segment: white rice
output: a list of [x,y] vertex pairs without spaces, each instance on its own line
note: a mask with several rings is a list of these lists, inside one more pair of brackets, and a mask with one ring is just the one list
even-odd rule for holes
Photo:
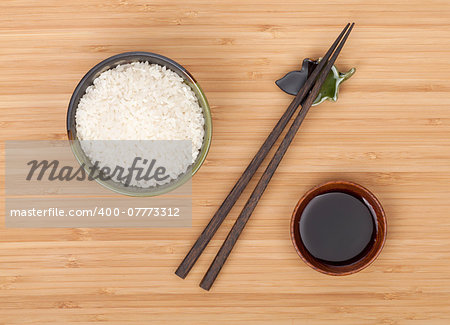
[[[179,75],[165,67],[145,62],[135,62],[130,64],[120,65],[113,69],[108,70],[99,75],[80,100],[76,113],[77,136],[81,140],[191,140],[191,155],[186,156],[185,153],[172,151],[164,153],[159,152],[160,160],[171,161],[171,169],[167,171],[170,177],[165,183],[177,178],[181,174],[196,160],[203,142],[204,134],[204,117],[195,94]],[[99,166],[113,168],[120,163],[129,166],[136,155],[142,157],[142,151],[133,146],[127,146],[125,153],[123,145],[115,151],[101,152],[100,145],[86,144],[90,141],[82,141],[82,148],[92,161],[99,161]],[[135,182],[130,185],[148,187],[160,184],[154,181]]]

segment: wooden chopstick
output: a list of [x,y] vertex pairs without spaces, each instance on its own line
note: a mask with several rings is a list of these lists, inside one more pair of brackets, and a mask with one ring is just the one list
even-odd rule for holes
[[304,85],[300,90],[271,132],[254,157],[237,182],[196,241],[188,253],[175,272],[180,278],[185,278],[201,254],[224,220],[261,164],[295,112],[300,104],[311,89],[319,73],[326,63],[347,30],[350,24],[347,24],[343,30],[314,70]]
[[228,235],[200,284],[203,289],[209,290],[227,259],[239,236],[243,230],[263,193],[275,172],[278,166],[301,125],[313,102],[319,93],[320,89],[337,58],[353,27],[353,22],[333,55],[321,73],[309,95],[303,104],[302,107],[288,131],[283,140],[259,181]]

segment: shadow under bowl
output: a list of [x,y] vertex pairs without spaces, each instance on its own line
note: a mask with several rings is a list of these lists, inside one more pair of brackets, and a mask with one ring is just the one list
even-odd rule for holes
[[[298,202],[293,212],[290,227],[290,233],[292,242],[298,254],[306,264],[315,270],[325,274],[338,276],[356,273],[370,265],[379,255],[385,243],[387,228],[385,213],[380,202],[369,190],[355,183],[344,181],[332,181],[313,188],[306,193]],[[310,201],[317,196],[332,192],[340,192],[349,194],[362,199],[366,205],[368,205],[374,217],[375,231],[371,242],[356,260],[352,260],[350,264],[335,265],[316,258],[308,251],[303,242],[300,233],[300,222],[303,212]]]
[[174,190],[189,180],[198,170],[205,160],[210,147],[212,135],[212,121],[210,107],[203,91],[192,75],[182,66],[174,61],[161,55],[153,53],[140,51],[122,53],[108,58],[94,66],[81,80],[75,89],[70,100],[67,113],[67,131],[72,150],[79,163],[89,167],[93,165],[82,149],[77,134],[76,121],[75,117],[77,108],[81,99],[85,93],[87,88],[92,85],[94,80],[102,73],[117,66],[134,62],[147,62],[164,66],[169,69],[178,74],[184,81],[194,92],[202,109],[205,122],[204,127],[205,132],[203,142],[198,156],[196,160],[188,171],[169,183],[148,189],[134,186],[124,186],[124,184],[111,180],[101,180],[96,177],[96,181],[106,188],[121,194],[132,196],[154,196],[163,194]]

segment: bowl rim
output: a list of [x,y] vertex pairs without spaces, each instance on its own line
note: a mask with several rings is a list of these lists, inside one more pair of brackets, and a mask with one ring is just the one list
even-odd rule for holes
[[76,152],[74,143],[79,140],[75,136],[71,126],[73,112],[78,106],[77,97],[85,85],[96,73],[106,66],[114,64],[121,60],[136,56],[142,56],[151,59],[156,59],[168,64],[172,65],[180,71],[182,75],[177,71],[172,70],[186,80],[189,81],[188,85],[195,88],[197,97],[199,95],[198,101],[202,104],[202,110],[205,121],[204,128],[205,132],[201,150],[196,160],[193,164],[189,176],[183,177],[178,181],[161,189],[147,192],[135,192],[117,189],[102,181],[96,178],[97,183],[114,192],[124,195],[136,197],[150,197],[164,194],[174,190],[190,180],[203,164],[209,152],[212,140],[212,122],[211,111],[209,103],[204,92],[198,83],[189,71],[180,64],[169,58],[156,53],[143,51],[131,51],[117,54],[109,57],[101,61],[95,65],[84,75],[75,88],[71,96],[68,107],[66,117],[66,123],[67,135],[70,142],[71,149],[79,163],[83,163],[81,159]]
[[[313,269],[322,273],[329,275],[340,276],[353,274],[362,270],[372,264],[382,251],[386,240],[387,232],[387,225],[385,212],[381,204],[374,194],[366,188],[356,183],[348,181],[339,180],[337,181],[330,181],[316,186],[307,191],[300,199],[297,203],[292,213],[290,225],[290,235],[292,243],[297,253],[304,262]],[[353,195],[360,195],[371,206],[376,220],[376,230],[375,239],[372,245],[358,260],[353,263],[340,266],[322,263],[311,255],[303,244],[299,234],[299,229],[298,225],[303,211],[307,204],[316,196],[333,191],[339,191],[346,192]]]

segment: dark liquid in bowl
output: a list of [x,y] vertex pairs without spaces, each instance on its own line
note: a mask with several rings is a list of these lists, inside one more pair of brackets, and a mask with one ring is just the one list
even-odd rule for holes
[[342,192],[330,192],[314,197],[306,206],[301,216],[299,224],[300,237],[305,247],[313,257],[327,264],[336,265],[347,265],[357,261],[371,248],[375,239],[376,231],[376,226],[374,214],[370,205],[361,198],[353,195]]

